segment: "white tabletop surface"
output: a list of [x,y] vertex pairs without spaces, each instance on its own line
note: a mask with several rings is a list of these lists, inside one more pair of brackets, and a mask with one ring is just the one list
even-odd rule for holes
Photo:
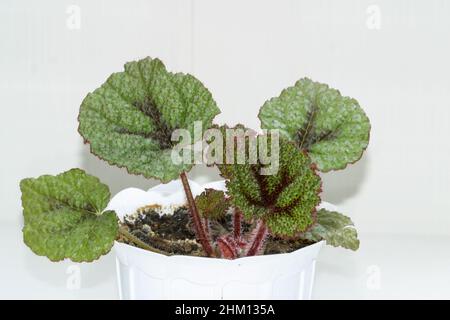
[[[450,237],[430,237],[389,235],[361,235],[361,249],[357,252],[325,246],[319,256],[313,296],[316,299],[450,299]],[[0,299],[117,299],[118,295],[115,271],[115,258],[113,252],[91,264],[76,264],[69,261],[53,263],[42,257],[35,256],[22,242],[22,234],[18,225],[11,223],[3,223],[0,227]]]

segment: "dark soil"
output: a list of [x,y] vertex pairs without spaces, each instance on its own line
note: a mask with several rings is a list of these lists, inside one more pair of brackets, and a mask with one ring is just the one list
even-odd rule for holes
[[[190,225],[189,213],[185,207],[176,208],[173,215],[160,215],[155,209],[155,207],[145,207],[140,209],[133,215],[125,217],[123,226],[126,227],[131,234],[149,246],[170,255],[178,254],[179,255],[191,255],[200,256],[204,255],[200,244],[195,239],[195,235]],[[125,239],[119,239],[132,245],[134,245]]]
[[[154,251],[169,255],[180,255],[205,256],[200,244],[196,241],[194,231],[193,231],[189,213],[186,207],[179,207],[175,209],[173,214],[160,214],[158,206],[149,206],[138,209],[136,213],[125,217],[124,222],[121,227],[150,248],[155,249]],[[285,239],[275,238],[270,236],[266,241],[264,254],[288,253],[311,244],[311,242],[299,239]],[[232,228],[232,219],[231,215],[227,215],[223,221],[209,221],[210,234],[214,241],[219,236],[231,232]],[[242,226],[243,234],[248,234],[254,225],[244,222]],[[131,245],[136,245],[136,243],[120,236],[119,241],[127,243]]]

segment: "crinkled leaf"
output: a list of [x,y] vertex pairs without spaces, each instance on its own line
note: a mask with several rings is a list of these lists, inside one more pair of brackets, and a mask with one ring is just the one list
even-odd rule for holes
[[195,201],[200,212],[202,216],[209,219],[216,220],[223,218],[226,214],[229,207],[229,203],[227,200],[224,192],[219,190],[210,189],[206,189],[205,191],[196,197]]
[[[316,173],[307,155],[299,151],[295,144],[280,139],[279,150],[279,170],[269,175],[261,174],[260,168],[265,167],[259,162],[255,164],[250,163],[219,166],[220,171],[225,171],[224,176],[228,179],[226,185],[231,202],[242,211],[246,219],[259,218],[265,221],[272,234],[288,236],[292,236],[299,232],[303,232],[314,223],[314,215],[316,207],[320,201],[321,179]],[[275,151],[270,148],[270,153]],[[257,138],[262,139],[263,135]]]
[[293,141],[298,145],[300,149],[308,151],[312,159],[317,165],[319,170],[324,172],[343,168],[348,164],[359,160],[369,141],[370,123],[368,118],[355,99],[344,97],[337,90],[330,88],[326,85],[305,78],[300,80],[293,86],[283,90],[279,97],[272,98],[265,103],[260,110],[259,117],[261,121],[261,127],[265,129],[279,129],[281,134]]
[[195,139],[202,138],[194,134],[194,122],[199,121],[202,125],[204,130],[211,126],[213,118],[220,112],[210,93],[199,80],[189,74],[175,73],[168,72],[162,62],[158,59],[145,58],[141,60],[127,63],[124,71],[112,74],[102,86],[86,96],[80,108],[79,121],[79,132],[91,146],[91,152],[111,164],[126,168],[130,173],[143,175],[148,178],[157,178],[163,182],[167,182],[174,179],[183,171],[188,171],[193,165],[189,163],[178,164],[172,161],[171,155],[173,147],[179,142],[170,141],[173,131],[177,129],[187,129],[191,134],[192,141],[179,141],[185,145],[194,144]]
[[328,245],[338,247],[338,246],[353,250],[357,250],[359,247],[359,241],[357,237],[357,232],[353,225],[353,223],[350,218],[340,213],[323,209],[322,209],[317,212],[317,222],[311,229],[311,230],[303,235],[304,238],[313,241],[325,240]]
[[29,178],[21,180],[20,187],[22,194],[22,202],[24,218],[23,236],[25,242],[36,254],[46,256],[54,262],[68,258],[75,262],[92,261],[109,252],[117,235],[118,229],[118,222],[116,214],[112,211],[102,212],[109,200],[110,194],[108,187],[100,182],[97,178],[89,175],[79,169],[73,169],[56,176],[45,175],[38,178]]

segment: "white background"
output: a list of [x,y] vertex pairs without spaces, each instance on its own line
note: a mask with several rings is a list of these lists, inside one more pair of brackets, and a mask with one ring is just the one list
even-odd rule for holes
[[[130,186],[148,188],[156,182],[126,175],[124,170],[110,167],[89,154],[76,130],[78,108],[85,95],[100,85],[110,73],[121,70],[124,62],[149,56],[162,58],[169,70],[193,73],[210,89],[223,113],[215,119],[220,123],[240,123],[258,129],[257,111],[264,101],[304,76],[323,82],[358,100],[370,118],[372,125],[370,145],[362,160],[342,171],[324,175],[324,200],[336,204],[355,221],[363,241],[359,253],[325,249],[324,260],[341,259],[340,267],[323,263],[317,286],[324,293],[316,297],[406,297],[415,292],[386,281],[380,293],[367,293],[367,276],[378,267],[394,280],[402,277],[405,285],[424,271],[416,265],[427,261],[445,274],[435,275],[435,283],[419,277],[426,289],[416,291],[418,297],[450,297],[450,292],[435,290],[443,280],[450,285],[450,257],[445,246],[438,250],[450,235],[450,203],[448,186],[450,179],[450,61],[450,2],[442,0],[383,0],[308,1],[290,0],[214,1],[210,0],[44,1],[2,0],[0,4],[0,111],[1,164],[0,169],[0,223],[3,227],[1,259],[20,250],[10,268],[20,265],[27,281],[47,287],[50,297],[103,297],[95,291],[98,286],[109,286],[113,275],[113,259],[108,257],[98,265],[96,270],[107,270],[104,281],[96,280],[89,286],[89,294],[61,293],[58,288],[65,288],[66,265],[58,267],[30,254],[20,243],[20,224],[21,208],[18,184],[21,178],[47,173],[55,174],[73,167],[81,167],[109,184],[113,193]],[[197,166],[189,177],[201,182],[218,179],[216,173]],[[345,290],[325,291],[329,278],[346,284]],[[354,272],[345,269],[350,265],[356,268],[355,287],[346,280]],[[5,288],[14,287],[14,282],[5,278],[1,296],[9,297]],[[24,291],[17,287],[12,291],[19,297]],[[76,22],[78,8],[80,12],[79,29]],[[404,258],[405,250],[415,255]],[[113,298],[116,292],[105,289]],[[95,266],[82,266],[93,271]]]

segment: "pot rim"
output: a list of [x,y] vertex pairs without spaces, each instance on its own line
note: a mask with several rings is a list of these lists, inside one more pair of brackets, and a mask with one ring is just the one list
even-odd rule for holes
[[237,259],[230,259],[209,257],[205,257],[186,255],[167,255],[147,250],[124,243],[115,241],[114,248],[115,251],[120,250],[133,250],[137,253],[141,255],[152,256],[160,258],[158,259],[186,260],[199,262],[202,260],[208,262],[216,261],[220,263],[237,264],[244,262],[252,262],[256,260],[259,262],[263,262],[263,260],[271,260],[274,258],[284,258],[290,256],[298,255],[302,254],[306,251],[313,250],[317,249],[318,251],[325,243],[324,239],[320,241],[312,244],[293,251],[288,253],[268,254],[235,258]]

